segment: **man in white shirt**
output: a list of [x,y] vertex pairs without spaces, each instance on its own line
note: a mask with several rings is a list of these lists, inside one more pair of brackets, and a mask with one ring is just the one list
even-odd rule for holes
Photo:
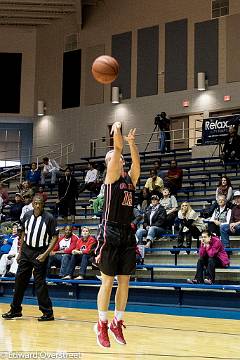
[[88,190],[95,193],[96,194],[98,194],[99,191],[99,187],[97,183],[98,175],[98,170],[94,168],[94,164],[89,162],[88,165],[88,169],[87,173],[85,177],[85,183],[80,185],[79,193],[80,193],[87,189]]
[[29,193],[25,193],[23,197],[24,199],[25,206],[23,206],[22,211],[20,216],[20,220],[22,220],[26,212],[29,212],[27,211],[33,210],[32,199],[32,195]]
[[51,176],[51,185],[54,185],[56,182],[56,177],[59,172],[60,167],[59,166],[55,160],[53,158],[52,160],[47,157],[44,157],[43,160],[43,164],[40,165],[41,168],[42,166],[41,179],[41,185],[44,185],[45,183],[45,179],[47,176]]

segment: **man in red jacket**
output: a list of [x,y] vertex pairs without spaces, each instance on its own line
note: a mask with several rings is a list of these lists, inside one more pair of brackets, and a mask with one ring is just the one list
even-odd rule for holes
[[95,238],[96,237],[91,236],[90,233],[89,229],[87,227],[83,227],[81,234],[81,236],[78,240],[76,244],[76,247],[72,250],[72,254],[71,259],[68,270],[68,275],[63,278],[65,279],[69,279],[73,278],[74,273],[76,265],[80,263],[80,268],[79,275],[75,279],[79,280],[84,279],[86,272],[89,260],[96,246],[97,242]]
[[68,272],[68,268],[71,258],[72,250],[76,248],[76,244],[79,238],[74,234],[72,232],[72,226],[67,225],[64,229],[65,233],[64,235],[59,238],[52,252],[50,253],[48,265],[48,273],[50,272],[51,266],[56,265],[54,266],[60,267],[59,277],[64,277]]

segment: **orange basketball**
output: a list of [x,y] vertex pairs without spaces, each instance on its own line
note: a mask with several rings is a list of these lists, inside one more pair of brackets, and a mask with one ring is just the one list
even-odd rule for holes
[[95,80],[103,84],[109,84],[111,83],[117,78],[119,70],[119,65],[116,59],[110,56],[106,55],[102,55],[95,59],[95,60],[92,65],[92,73]]

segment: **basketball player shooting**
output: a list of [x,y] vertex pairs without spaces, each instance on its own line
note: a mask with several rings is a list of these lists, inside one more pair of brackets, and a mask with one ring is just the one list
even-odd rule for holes
[[[121,133],[121,122],[115,122],[112,127],[112,131],[114,143],[114,150],[109,151],[106,155],[105,159],[107,167],[107,171],[105,181],[105,197],[103,215],[103,219],[99,229],[98,238],[98,245],[96,251],[96,261],[100,269],[102,278],[102,284],[99,290],[98,297],[98,304],[99,320],[94,329],[97,335],[97,343],[103,347],[110,347],[110,343],[108,333],[108,329],[119,344],[126,344],[122,330],[123,326],[123,316],[127,302],[130,276],[135,271],[136,261],[136,241],[130,225],[133,215],[134,196],[136,184],[140,174],[140,162],[138,150],[135,141],[135,133],[136,129],[131,129],[125,139],[129,145],[132,162],[130,170],[126,176],[124,176],[124,168],[125,163],[122,155],[123,143],[123,137]],[[114,278],[117,274],[118,284],[115,297],[115,312],[113,321],[108,325],[108,317],[107,315],[110,299]]]

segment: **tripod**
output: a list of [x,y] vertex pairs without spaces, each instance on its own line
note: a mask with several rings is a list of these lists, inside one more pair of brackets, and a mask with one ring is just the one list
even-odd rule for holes
[[158,126],[157,124],[156,124],[150,137],[147,144],[145,149],[144,151],[145,153],[149,145],[156,130]]

